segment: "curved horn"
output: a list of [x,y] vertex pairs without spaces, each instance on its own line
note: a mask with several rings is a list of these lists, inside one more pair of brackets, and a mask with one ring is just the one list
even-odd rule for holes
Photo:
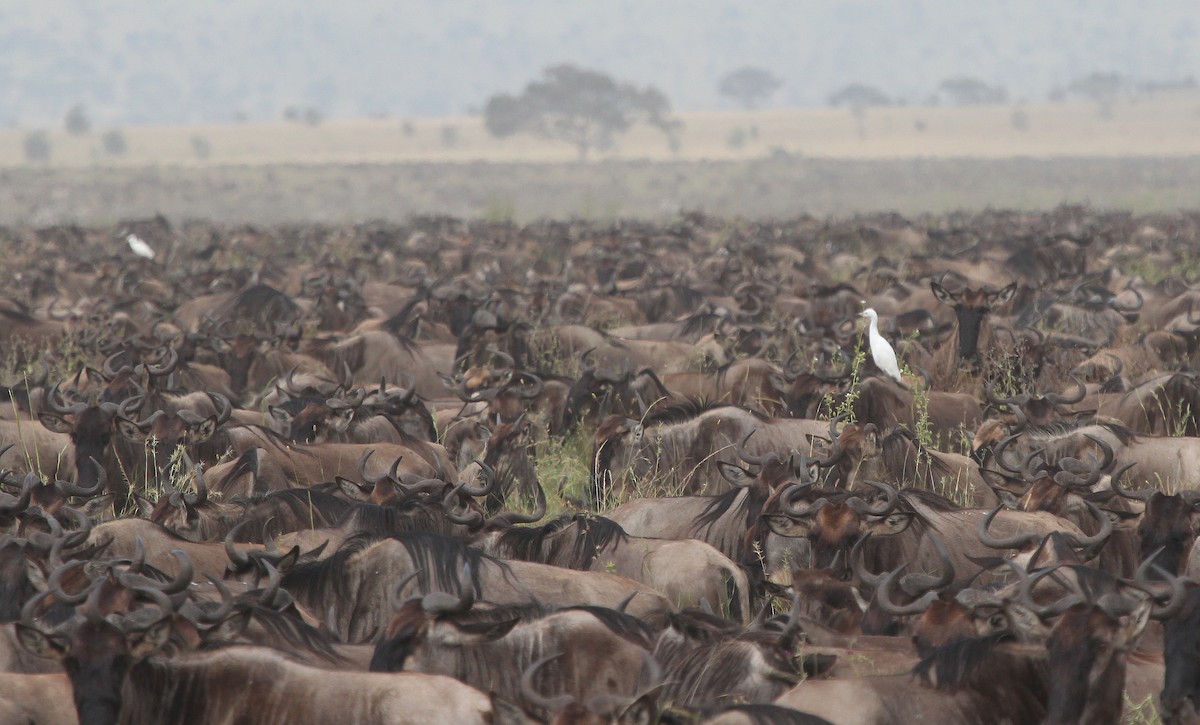
[[218,426],[227,422],[230,418],[232,414],[232,405],[230,400],[225,396],[219,393],[209,392],[207,394],[217,411],[216,422]]
[[530,514],[522,514],[518,512],[505,512],[498,515],[489,520],[487,524],[496,524],[506,526],[539,522],[545,516],[547,508],[546,494],[540,482],[536,480],[536,499],[535,510]]
[[876,600],[882,610],[896,616],[908,616],[924,612],[938,596],[937,592],[929,591],[919,598],[907,605],[896,605],[891,598],[892,583],[902,570],[907,567],[907,563],[903,563],[898,567],[884,576],[875,594]]
[[773,460],[777,462],[783,462],[778,454],[772,451],[760,456],[753,456],[746,452],[745,445],[748,441],[757,431],[757,428],[745,434],[737,446],[736,451],[739,458],[746,463],[751,465],[764,466],[769,461]]
[[979,523],[977,535],[981,543],[990,548],[999,549],[1021,549],[1040,540],[1040,536],[1035,533],[1019,534],[1006,538],[1000,538],[992,535],[989,531],[990,524],[1000,510],[1004,508],[1004,504],[999,504]]
[[419,598],[419,596],[406,599],[402,599],[401,595],[406,586],[423,571],[419,569],[407,575],[402,579],[390,590],[389,597],[389,603],[394,610],[400,610],[408,601]]
[[454,503],[455,498],[459,496],[466,484],[459,484],[448,491],[442,502],[443,508],[448,519],[453,523],[467,526],[473,529],[478,527],[483,523],[484,519],[483,514],[478,511],[470,511],[466,515],[456,513],[456,507]]
[[517,375],[532,381],[532,389],[528,390],[521,389],[516,392],[518,397],[531,400],[540,396],[544,390],[545,384],[542,378],[530,372],[524,371],[520,371]]
[[60,391],[60,387],[61,383],[56,383],[47,394],[45,397],[46,404],[55,412],[61,415],[75,414],[84,410],[88,407],[86,403],[77,403],[67,406]]
[[1023,476],[1025,473],[1024,466],[1018,468],[1013,466],[1006,461],[1004,457],[1004,452],[1010,444],[1022,434],[1016,433],[1008,436],[996,444],[993,454],[994,459],[1001,468],[1010,473]]
[[184,494],[184,501],[188,504],[193,507],[202,505],[207,502],[208,496],[208,488],[205,481],[201,465],[197,464],[193,467],[196,490],[196,495]]
[[862,550],[862,545],[872,536],[870,531],[857,540],[851,549],[849,562],[853,573],[863,583],[877,589],[882,581],[883,575],[873,573],[866,568],[865,559]]
[[218,578],[206,573],[204,576],[217,590],[221,597],[221,604],[217,609],[210,613],[205,614],[202,609],[196,618],[196,622],[202,624],[215,624],[222,621],[232,612],[234,603],[232,595],[227,586]]
[[1089,501],[1084,501],[1093,517],[1097,519],[1100,525],[1100,530],[1095,534],[1091,536],[1078,537],[1072,534],[1064,532],[1063,537],[1075,548],[1084,549],[1088,555],[1084,558],[1090,558],[1096,554],[1113,533],[1114,527],[1111,519],[1095,505]]
[[27,510],[30,503],[32,495],[36,486],[40,484],[40,480],[35,472],[30,471],[23,479],[21,492],[18,497],[14,499],[13,503],[7,504],[0,500],[0,514],[14,514]]
[[[1184,584],[1184,578],[1176,576],[1154,563],[1154,559],[1164,550],[1160,547],[1139,566],[1135,574],[1134,584],[1149,594],[1155,603],[1152,609],[1151,615],[1154,619],[1165,620],[1173,618],[1181,609],[1186,600],[1187,590]],[[1165,581],[1169,583],[1169,589],[1166,597],[1154,591],[1154,583],[1148,580],[1147,573],[1152,568]],[[1160,604],[1165,597],[1166,603]]]
[[1113,310],[1120,313],[1126,313],[1135,312],[1141,310],[1144,304],[1144,298],[1141,292],[1132,285],[1132,280],[1127,289],[1133,292],[1137,299],[1136,303],[1129,305],[1125,305],[1118,303],[1115,294],[1109,302],[1109,307]]
[[152,377],[163,377],[169,375],[177,369],[180,359],[178,352],[174,347],[169,347],[167,351],[164,361],[158,365],[145,365],[146,372]]
[[234,546],[234,540],[238,532],[255,521],[248,519],[234,526],[226,535],[223,541],[226,553],[229,559],[236,567],[235,571],[241,571],[252,565],[251,558],[246,554],[238,550]]
[[462,567],[459,583],[462,593],[457,596],[451,595],[444,592],[432,592],[424,596],[421,601],[422,609],[430,613],[459,613],[468,611],[473,606],[475,599],[475,591],[472,581],[470,562],[465,562]]
[[806,518],[813,515],[824,507],[829,504],[828,499],[822,497],[800,508],[796,507],[795,499],[806,492],[814,484],[808,483],[806,484],[790,484],[780,496],[780,507],[785,514],[794,518]]
[[1082,401],[1087,394],[1087,390],[1085,385],[1077,375],[1071,373],[1070,377],[1075,386],[1075,393],[1063,396],[1051,393],[1044,396],[1048,401],[1055,405],[1067,405],[1076,404]]
[[386,474],[374,477],[368,475],[366,468],[367,462],[375,452],[375,448],[371,448],[364,451],[360,457],[359,462],[359,471],[360,477],[364,483],[373,486],[387,478]]
[[532,664],[522,673],[520,683],[522,694],[534,705],[552,714],[558,713],[576,701],[574,696],[569,694],[563,694],[553,697],[547,697],[536,690],[533,683],[535,673],[544,665],[563,656],[562,651],[541,658]]
[[1110,476],[1110,485],[1113,491],[1124,498],[1140,501],[1144,503],[1148,502],[1159,490],[1152,487],[1138,491],[1130,491],[1121,487],[1118,482],[1124,473],[1134,466],[1136,463],[1130,463],[1121,467]]
[[901,588],[911,596],[916,596],[924,592],[934,592],[944,589],[954,582],[955,574],[953,562],[948,551],[939,537],[931,532],[927,535],[938,555],[941,566],[941,574],[936,576],[925,574],[908,574],[901,579]]
[[1087,438],[1093,441],[1103,451],[1103,457],[1097,466],[1097,474],[1108,469],[1113,464],[1115,457],[1115,453],[1113,447],[1104,440],[1089,434],[1085,434]]
[[1054,565],[1025,578],[1022,582],[1019,591],[1018,600],[1041,619],[1046,619],[1061,614],[1073,606],[1086,602],[1086,596],[1077,590],[1070,594],[1045,607],[1040,606],[1032,599],[1032,591],[1040,580],[1056,571],[1060,565]]
[[88,460],[96,471],[96,482],[92,487],[88,488],[81,487],[72,482],[56,480],[54,484],[65,496],[76,496],[86,498],[96,496],[104,490],[107,482],[107,475],[103,466],[93,457],[88,456]]
[[898,501],[898,490],[889,484],[880,481],[866,480],[867,484],[873,486],[883,492],[886,497],[883,503],[875,506],[868,505],[863,499],[856,496],[847,499],[846,504],[858,513],[873,516],[883,516],[893,511]]
[[463,482],[462,487],[463,492],[472,497],[480,497],[488,495],[493,489],[496,483],[497,478],[495,469],[491,466],[483,461],[478,459],[473,462],[478,465],[482,474],[484,481],[483,485],[479,487],[472,487],[467,482]]

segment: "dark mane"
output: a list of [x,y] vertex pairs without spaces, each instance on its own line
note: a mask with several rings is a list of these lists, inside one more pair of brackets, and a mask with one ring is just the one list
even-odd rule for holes
[[367,502],[356,502],[347,505],[341,517],[336,524],[338,528],[379,538],[389,537],[402,532],[429,532],[448,535],[453,534],[454,526],[444,514],[442,507],[415,503],[403,507],[379,505]]
[[726,402],[720,402],[706,401],[695,398],[688,398],[681,401],[673,402],[652,408],[648,414],[641,421],[642,425],[647,428],[654,425],[666,425],[685,422],[695,418],[704,413],[714,410],[738,407]]
[[453,537],[427,532],[399,532],[389,537],[402,545],[418,569],[417,582],[423,592],[440,591],[461,595],[463,582],[459,578],[464,565],[468,565],[471,573],[470,585],[474,588],[476,596],[482,596],[480,576],[484,562],[499,566],[506,574],[511,570],[503,562]]
[[[256,284],[236,294],[221,306],[214,318],[229,317],[236,319],[246,319],[264,323],[281,322],[292,322],[300,313],[300,307],[287,295],[266,284]],[[270,331],[269,325],[263,325]]]
[[566,608],[560,611],[582,611],[591,614],[612,633],[646,649],[652,649],[657,633],[653,627],[636,617],[610,608],[586,605],[581,605]]
[[416,306],[424,301],[425,297],[418,294],[411,299],[397,312],[383,322],[379,328],[392,334],[405,345],[413,343],[410,336],[402,329],[412,323],[412,313]]
[[574,518],[569,514],[564,514],[540,526],[533,527],[523,526],[511,526],[498,535],[495,544],[504,557],[524,561],[544,563],[547,556],[544,546],[547,538],[568,526]]
[[940,691],[953,693],[970,684],[977,669],[986,662],[990,662],[995,648],[1010,637],[1007,633],[1002,632],[982,637],[957,638],[937,648],[914,666],[912,672],[926,684]]
[[298,598],[304,598],[303,593],[329,590],[336,601],[347,601],[350,594],[344,574],[349,559],[377,542],[380,538],[367,534],[356,534],[346,539],[336,551],[323,559],[306,562],[299,562],[282,576],[281,585]]
[[[507,558],[551,564],[577,570],[588,570],[601,551],[609,549],[614,543],[627,539],[629,535],[615,522],[606,518],[584,513],[574,514],[565,514],[539,527],[511,527],[499,535],[496,542]],[[568,529],[574,529],[573,535],[566,533]]]
[[[915,488],[905,488],[900,493],[899,501],[902,509],[906,508],[912,513],[919,513],[912,509],[910,500],[915,500],[928,507],[942,512],[952,512],[961,510],[961,506],[946,498],[934,492],[925,489]],[[907,508],[902,504],[908,504]]]
[[[331,664],[346,665],[348,661],[336,651],[328,634],[305,623],[297,614],[266,607],[257,602],[242,601],[237,603],[235,611],[250,612],[253,622],[257,622],[263,629],[267,636],[266,641],[254,643],[279,649],[280,642],[298,651],[290,654],[312,654]],[[239,645],[245,643],[232,640],[205,639],[199,650],[208,651]]]
[[1052,441],[1079,431],[1080,429],[1092,426],[1100,427],[1113,434],[1122,444],[1127,445],[1137,441],[1137,433],[1126,426],[1114,420],[1084,419],[1057,421],[1041,425],[1028,425],[1025,434],[1036,440],[1047,441]]

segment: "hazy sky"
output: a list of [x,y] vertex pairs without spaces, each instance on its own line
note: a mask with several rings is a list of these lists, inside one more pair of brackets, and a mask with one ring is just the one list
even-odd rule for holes
[[459,114],[481,107],[491,93],[518,90],[548,64],[567,61],[606,71],[622,79],[660,87],[680,110],[730,107],[715,91],[721,76],[742,65],[763,66],[785,81],[769,106],[817,105],[842,84],[862,81],[913,104],[927,99],[943,78],[966,74],[1006,88],[1012,100],[1042,101],[1050,91],[1090,72],[1115,72],[1136,80],[1173,80],[1200,73],[1200,1],[1147,2],[1104,0],[914,0],[887,2],[764,0],[610,0],[587,2],[560,0],[401,0],[213,0],[185,3],[156,0],[43,0],[35,3],[0,1],[0,121],[25,126],[58,123],[71,103],[84,102],[98,123],[228,122],[237,111],[252,119],[276,119],[288,105],[319,107],[327,116],[348,117],[378,114],[405,117]]

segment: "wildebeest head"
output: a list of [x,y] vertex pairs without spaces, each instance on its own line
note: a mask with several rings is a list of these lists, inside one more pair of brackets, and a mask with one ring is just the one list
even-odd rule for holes
[[232,412],[232,405],[228,399],[217,393],[207,393],[215,412],[206,417],[186,408],[172,413],[159,410],[139,422],[125,417],[117,417],[116,424],[123,438],[132,443],[144,458],[147,485],[161,486],[163,481],[167,480],[175,451],[181,446],[195,454],[197,446],[208,442],[216,433],[219,427],[230,419]]
[[22,611],[22,619],[17,625],[17,636],[21,646],[34,655],[57,660],[61,663],[72,686],[80,725],[116,725],[122,708],[122,689],[125,679],[134,665],[166,644],[172,631],[172,605],[163,592],[145,592],[153,597],[159,612],[149,623],[141,610],[135,613],[142,616],[104,615],[99,600],[103,586],[93,585],[84,604],[73,618],[53,631],[46,631],[34,622],[34,613],[46,592],[29,601]]
[[1162,549],[1157,558],[1158,565],[1172,574],[1179,574],[1186,566],[1200,528],[1200,492],[1192,490],[1181,490],[1178,494],[1169,495],[1155,489],[1129,491],[1118,485],[1119,476],[1113,476],[1112,489],[1123,497],[1142,501],[1146,505],[1137,526],[1143,557]]
[[1077,604],[1065,612],[1054,627],[1047,644],[1050,681],[1055,685],[1051,688],[1045,723],[1098,722],[1121,710],[1125,673],[1124,653],[1133,647],[1147,623],[1151,610],[1151,603],[1145,600],[1137,601],[1123,597],[1103,598],[1099,602]]
[[99,472],[98,466],[86,465],[89,461],[104,462],[112,458],[111,444],[114,427],[123,416],[133,415],[142,402],[140,395],[130,398],[119,404],[108,402],[93,404],[78,402],[67,405],[63,399],[57,384],[46,396],[47,409],[42,412],[40,419],[44,426],[53,431],[70,435],[75,451],[75,462],[78,484],[85,488],[94,488]]
[[[779,536],[808,538],[812,551],[812,566],[829,569],[838,560],[846,562],[846,556],[856,542],[867,533],[883,536],[900,533],[907,528],[916,514],[896,508],[900,498],[895,488],[883,482],[866,481],[885,495],[883,500],[868,502],[856,493],[813,490],[813,486],[796,486],[781,494],[780,512],[767,515],[768,526]],[[806,504],[799,501],[806,497],[810,497]]]
[[1164,621],[1164,646],[1163,657],[1165,666],[1164,685],[1160,697],[1163,722],[1172,725],[1178,725],[1200,721],[1200,588],[1194,583],[1188,582],[1185,599],[1178,614]]
[[997,307],[1009,301],[1016,292],[1018,283],[1014,282],[1000,290],[990,290],[985,287],[975,288],[966,287],[956,292],[947,291],[938,280],[932,280],[930,284],[935,297],[944,304],[954,309],[958,324],[958,358],[963,361],[978,363],[980,353],[978,346],[983,323],[986,317]]

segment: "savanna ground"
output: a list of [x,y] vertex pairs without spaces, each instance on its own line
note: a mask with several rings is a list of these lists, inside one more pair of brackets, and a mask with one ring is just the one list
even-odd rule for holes
[[[79,137],[52,131],[50,162],[29,166],[23,156],[24,130],[0,130],[0,223],[105,222],[160,212],[173,219],[204,218],[241,222],[321,221],[341,224],[370,218],[401,219],[415,213],[523,221],[545,216],[607,219],[619,217],[668,218],[687,208],[724,216],[840,215],[890,209],[909,215],[989,207],[1047,209],[1065,202],[1146,212],[1193,206],[1200,176],[1200,93],[1177,93],[1101,108],[1086,102],[1031,106],[881,108],[857,116],[844,109],[733,111],[680,114],[685,127],[674,150],[660,132],[642,128],[620,138],[617,147],[580,164],[573,146],[525,136],[497,140],[487,135],[480,118],[330,121],[314,126],[292,123],[189,127],[134,127],[122,129],[128,149],[118,157],[102,151],[101,128]],[[207,153],[197,156],[196,138]]]

